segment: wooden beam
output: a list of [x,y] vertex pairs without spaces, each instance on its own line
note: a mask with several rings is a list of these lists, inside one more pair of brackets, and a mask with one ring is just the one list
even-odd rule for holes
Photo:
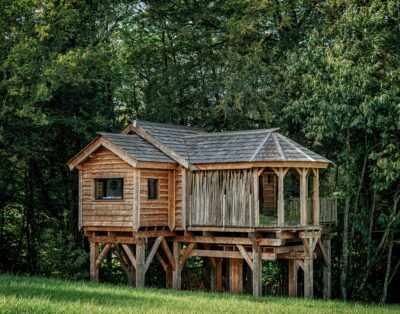
[[186,229],[186,225],[187,203],[187,196],[186,198],[187,190],[187,172],[185,168],[181,167],[182,180],[181,185],[181,193],[182,197],[181,204],[181,226],[183,229],[184,230]]
[[127,244],[123,243],[125,244],[122,244],[122,247],[124,250],[131,263],[135,269],[137,268],[137,264],[136,259],[130,248]]
[[138,231],[140,227],[140,169],[134,169],[133,174],[133,199],[132,222],[132,226],[134,231]]
[[239,294],[243,293],[243,260],[241,259],[230,259],[230,288],[230,292],[234,294]]
[[298,265],[296,260],[294,259],[288,261],[288,265],[289,269],[288,274],[289,280],[288,285],[288,289],[289,289],[288,293],[290,297],[297,297],[297,292],[298,288],[297,285],[297,281]]
[[145,266],[145,244],[143,243],[141,244],[136,244],[136,287],[144,287],[145,285],[145,275],[146,271]]
[[260,248],[256,246],[253,246],[253,268],[252,272],[253,276],[252,275],[253,287],[253,295],[258,297],[262,295],[262,262]]
[[101,243],[107,243],[114,244],[118,243],[125,244],[135,244],[144,243],[145,241],[146,240],[132,237],[123,237],[103,236],[94,236],[90,238],[92,242]]
[[82,217],[83,219],[82,213],[83,203],[82,199],[83,185],[83,170],[81,169],[78,169],[79,173],[78,192],[78,227],[80,231],[82,228]]
[[154,243],[150,251],[145,263],[144,272],[146,273],[154,257],[155,253],[156,253],[159,246],[163,238],[164,237],[160,236],[154,241]]
[[306,168],[297,168],[298,171],[300,175],[300,224],[304,226],[308,224],[308,219],[307,200],[307,192],[308,188],[307,179],[308,169]]
[[[216,244],[247,245],[253,245],[252,241],[248,238],[223,237],[215,237],[193,236],[178,236],[173,240],[180,242],[190,242],[203,243]],[[257,243],[262,246],[281,246],[285,244],[285,242],[283,239],[267,238],[258,238]]]
[[98,268],[103,260],[107,254],[110,248],[111,248],[111,244],[107,243],[104,247],[100,254],[98,256],[95,263],[97,268]]
[[175,269],[173,269],[172,279],[173,283],[173,288],[179,290],[181,289],[181,271],[182,269],[179,264],[181,245],[179,242],[175,241],[173,243],[173,254],[174,262],[176,266]]
[[143,129],[139,127],[132,126],[130,130],[137,134],[141,137],[160,150],[165,154],[186,168],[189,168],[189,162],[167,146],[163,144],[155,138],[148,133]]
[[287,173],[289,169],[290,168],[272,168],[278,178],[278,192],[277,221],[277,225],[280,226],[284,226],[285,222],[284,213],[284,178]]
[[260,213],[260,209],[259,190],[259,180],[258,169],[256,168],[254,169],[253,170],[253,206],[250,206],[250,226],[255,227],[253,226],[258,226],[260,225],[260,221],[259,217]]
[[332,287],[331,280],[331,241],[330,239],[326,239],[321,243],[324,248],[325,253],[327,261],[327,262],[323,267],[323,295],[325,299],[330,299],[331,297],[331,291]]
[[277,256],[278,259],[296,259],[300,260],[305,259],[315,259],[316,257],[316,253],[311,253],[295,252],[292,252],[288,253],[278,253]]
[[216,261],[216,291],[221,292],[222,292],[222,282],[223,284],[222,275],[222,264],[223,260],[222,258],[218,258]]
[[303,267],[304,273],[304,297],[307,298],[313,298],[313,260],[311,259],[307,259],[309,260],[304,260],[304,269]]
[[242,256],[246,261],[248,265],[251,269],[252,271],[253,269],[253,262],[251,258],[248,253],[242,245],[237,245],[237,247]]
[[297,161],[274,161],[270,162],[249,162],[227,163],[217,163],[199,164],[193,165],[193,171],[208,170],[223,170],[246,169],[264,167],[269,167],[296,168],[314,168],[325,169],[329,166],[329,162]]
[[90,279],[93,281],[98,281],[99,277],[99,270],[97,266],[96,268],[96,261],[98,257],[98,255],[99,243],[94,242],[90,241]]
[[190,254],[194,248],[196,244],[197,243],[191,242],[193,243],[189,243],[188,247],[182,252],[182,254],[179,259],[179,268],[183,268],[184,265],[187,259],[190,255]]
[[319,192],[319,170],[317,169],[312,169],[313,175],[313,197],[312,199],[313,203],[312,207],[313,211],[313,225],[319,225],[320,223],[320,211]]
[[170,250],[168,244],[165,239],[164,237],[161,242],[161,247],[165,254],[170,264],[174,270],[177,268],[178,264],[175,263],[175,259],[174,259],[173,255]]
[[172,232],[175,228],[175,171],[171,170],[168,174],[168,227]]

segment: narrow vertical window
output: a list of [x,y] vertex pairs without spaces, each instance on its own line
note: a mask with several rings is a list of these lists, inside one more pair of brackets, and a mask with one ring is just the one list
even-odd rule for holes
[[148,180],[148,198],[149,200],[153,200],[157,199],[158,180],[159,179],[150,178]]

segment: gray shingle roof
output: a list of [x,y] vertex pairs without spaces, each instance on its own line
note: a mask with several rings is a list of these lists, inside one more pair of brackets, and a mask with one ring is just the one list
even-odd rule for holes
[[205,133],[202,129],[190,127],[175,125],[164,123],[159,123],[136,120],[133,122],[136,127],[144,129],[148,133],[154,137],[160,142],[173,150],[179,155],[187,160],[187,153],[184,141],[184,138],[187,136]]
[[248,130],[250,131],[232,132],[225,132],[192,136],[186,138],[187,147],[189,154],[189,160],[191,164],[208,163],[233,162],[275,161],[303,161],[330,162],[327,159],[290,140],[286,137],[272,130]]
[[164,162],[170,162],[175,163],[175,161],[166,155],[158,149],[138,135],[136,134],[131,134],[107,133],[99,132],[99,134],[107,138],[111,142],[121,148],[125,151],[133,158],[139,161]]
[[[253,130],[230,132],[226,132],[208,133],[201,129],[168,124],[140,121],[135,120],[133,125],[144,130],[153,137],[176,153],[191,164],[212,163],[243,162],[272,161],[300,161],[323,162],[330,162],[330,161],[282,135],[276,132],[278,129]],[[176,162],[137,134],[127,134],[99,133],[120,147],[137,160],[145,161],[168,162]]]

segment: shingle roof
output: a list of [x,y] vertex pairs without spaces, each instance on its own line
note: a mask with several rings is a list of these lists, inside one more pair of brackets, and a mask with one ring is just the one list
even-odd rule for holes
[[202,129],[191,127],[162,123],[149,122],[145,121],[136,120],[132,122],[136,127],[144,129],[148,133],[158,140],[158,141],[167,146],[173,150],[179,155],[187,160],[187,153],[184,141],[184,138],[187,136],[205,133]]
[[327,162],[330,161],[321,156],[294,142],[273,130],[248,130],[250,131],[230,132],[225,132],[192,136],[186,138],[187,149],[189,153],[189,161],[193,164],[206,163],[241,162],[268,161],[304,161]]
[[137,134],[129,134],[109,133],[99,132],[99,134],[105,137],[114,144],[118,146],[128,153],[131,157],[139,161],[164,162],[170,162],[174,163],[176,162]]
[[[282,135],[277,133],[277,129],[251,130],[244,131],[208,133],[201,129],[176,125],[135,120],[132,125],[142,129],[191,164],[214,163],[241,162],[274,161],[297,161],[326,162],[330,161]],[[99,133],[123,149],[134,158],[141,161],[174,162],[174,160],[137,134],[127,134]]]

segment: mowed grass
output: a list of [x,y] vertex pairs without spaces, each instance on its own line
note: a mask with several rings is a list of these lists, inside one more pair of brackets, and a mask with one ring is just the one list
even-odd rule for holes
[[205,313],[209,314],[220,313],[308,313],[377,313],[381,314],[388,313],[400,313],[400,306],[388,305],[383,306],[377,305],[368,305],[356,303],[347,303],[336,301],[310,300],[269,297],[255,298],[251,296],[234,296],[227,294],[205,293],[199,292],[177,291],[162,289],[138,289],[126,286],[118,286],[106,284],[99,284],[88,282],[76,282],[34,277],[0,275],[0,313],[7,313]]

